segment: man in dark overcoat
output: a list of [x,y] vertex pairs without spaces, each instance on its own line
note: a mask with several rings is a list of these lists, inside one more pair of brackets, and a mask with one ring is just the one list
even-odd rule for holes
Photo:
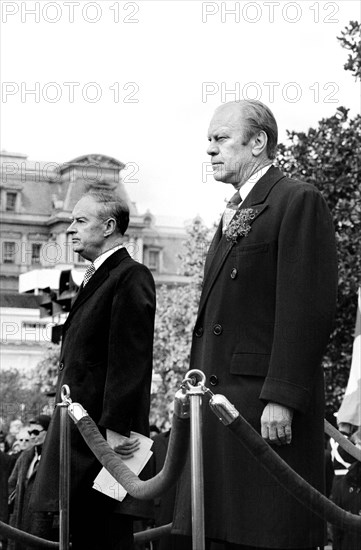
[[[68,229],[75,251],[91,262],[63,328],[63,332],[56,402],[61,402],[60,390],[63,384],[69,385],[73,402],[78,402],[84,407],[106,437],[115,433],[128,437],[131,430],[149,435],[148,417],[149,413],[155,303],[155,290],[153,278],[148,268],[132,259],[123,245],[123,236],[129,223],[129,210],[127,205],[113,193],[91,191],[82,197],[73,209],[73,221]],[[143,514],[129,495],[120,503],[91,488],[101,467],[79,433],[77,428],[71,421],[71,481],[70,526],[73,549],[99,550],[103,548],[122,550],[133,548],[132,515]],[[58,510],[59,448],[59,407],[56,407],[48,433],[35,489],[34,507],[39,510]]]
[[[14,527],[31,534],[47,539],[56,540],[57,530],[53,528],[54,517],[52,513],[32,511],[29,506],[33,488],[41,458],[43,444],[50,421],[50,416],[42,414],[30,421],[30,425],[28,430],[30,441],[30,446],[19,454],[8,481],[8,490],[11,510],[10,523]],[[28,545],[18,542],[10,541],[9,546],[10,550],[28,550]]]
[[[277,145],[277,124],[270,110],[258,100],[225,103],[217,109],[210,125],[208,139],[214,179],[233,185],[236,190],[222,218],[207,255],[202,293],[193,337],[190,366],[204,371],[210,388],[216,393],[224,394],[283,459],[313,486],[322,491],[324,480],[323,437],[324,389],[321,362],[332,326],[336,300],[337,274],[334,229],[326,203],[314,185],[289,178],[272,165]],[[325,523],[283,489],[218,420],[208,407],[204,407],[205,529],[208,540],[223,541],[226,548],[260,548],[305,549],[323,547]],[[173,532],[186,534],[188,517],[181,490]]]

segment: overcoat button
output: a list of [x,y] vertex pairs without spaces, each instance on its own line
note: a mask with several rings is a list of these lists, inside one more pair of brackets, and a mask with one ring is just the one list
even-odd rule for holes
[[203,327],[199,326],[201,327],[197,327],[195,331],[195,335],[198,339],[199,338],[203,335]]
[[236,268],[233,268],[231,271],[230,275],[232,279],[235,279],[237,277],[238,271]]
[[213,333],[216,335],[220,335],[222,333],[223,329],[221,325],[219,324],[215,324],[217,325],[214,325],[213,329]]
[[59,366],[59,370],[63,370],[64,368],[64,363],[62,362],[60,362]]
[[216,375],[212,375],[209,377],[209,381],[212,386],[214,386],[218,385],[218,377]]

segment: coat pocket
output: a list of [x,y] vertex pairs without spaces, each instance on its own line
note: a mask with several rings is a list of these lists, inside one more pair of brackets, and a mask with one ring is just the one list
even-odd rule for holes
[[106,365],[104,362],[104,361],[93,362],[91,361],[86,361],[82,364],[88,369],[95,369]]
[[230,370],[230,374],[249,376],[267,377],[270,358],[270,354],[252,353],[241,352],[237,352],[233,354],[231,361]]
[[256,254],[268,252],[269,248],[269,243],[264,243],[246,244],[245,245],[243,241],[240,241],[233,249],[231,254],[232,256],[237,255],[241,255]]

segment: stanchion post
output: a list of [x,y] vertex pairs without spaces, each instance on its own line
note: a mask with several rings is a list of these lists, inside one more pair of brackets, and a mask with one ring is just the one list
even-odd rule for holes
[[[205,375],[200,371],[194,370],[187,373],[186,379],[188,383],[187,393],[190,401],[190,415],[191,443],[190,447],[191,455],[191,486],[192,520],[192,550],[205,550],[204,502],[203,454],[202,429],[202,397],[204,394],[204,389]],[[191,385],[194,383],[198,385]]]
[[69,512],[70,490],[70,429],[68,411],[68,407],[71,403],[69,386],[65,385],[61,389],[62,402],[57,404],[60,408],[60,458],[59,481],[59,550],[69,550]]

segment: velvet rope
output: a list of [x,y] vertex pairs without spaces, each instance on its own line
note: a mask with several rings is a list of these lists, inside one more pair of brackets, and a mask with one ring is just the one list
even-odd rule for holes
[[[239,416],[228,427],[246,448],[275,479],[290,493],[305,506],[324,519],[343,529],[349,528],[361,533],[361,517],[345,511],[332,502],[314,488],[292,469],[279,456],[261,437],[243,417]],[[170,484],[165,480],[169,474],[168,466],[174,466],[174,459],[171,455],[183,452],[186,445],[186,439],[176,447],[178,430],[172,430],[171,439],[165,465],[161,473],[149,480],[142,481],[132,472],[128,468],[119,456],[109,446],[99,432],[96,426],[90,417],[86,416],[79,421],[77,425],[85,440],[99,460],[133,497],[141,499],[148,499],[159,496],[175,482],[184,464],[185,456],[175,469],[174,476]],[[177,426],[181,426],[184,421],[176,418]],[[188,431],[184,430],[183,435],[188,436]]]
[[[55,550],[55,549],[59,550],[59,543],[40,538],[13,527],[1,521],[0,522],[0,532],[4,537],[39,549],[46,548]],[[139,543],[148,542],[153,540],[157,540],[163,536],[171,533],[172,523],[162,526],[135,533],[134,536],[134,542]]]
[[149,500],[159,496],[171,488],[177,481],[186,461],[189,442],[189,419],[181,419],[174,414],[168,450],[163,468],[155,477],[145,481],[140,480],[128,467],[118,454],[112,450],[99,431],[95,423],[89,416],[85,416],[77,422],[77,426],[84,439],[98,460],[125,489],[132,496],[140,500]]
[[51,549],[59,549],[59,543],[57,542],[49,541],[30,534],[18,529],[11,526],[1,521],[0,522],[0,532],[4,537],[24,544],[28,546],[40,549],[44,548]]
[[347,512],[339,507],[314,488],[298,474],[286,463],[243,417],[239,415],[228,427],[241,443],[270,474],[293,496],[302,504],[313,511],[317,515],[342,529],[349,529],[361,533],[361,517]]

